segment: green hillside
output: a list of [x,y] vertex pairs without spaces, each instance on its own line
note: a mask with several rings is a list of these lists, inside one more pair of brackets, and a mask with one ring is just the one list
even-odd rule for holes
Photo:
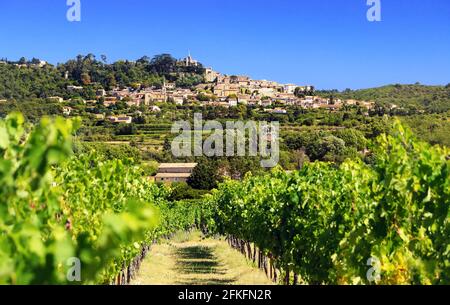
[[407,85],[394,84],[381,87],[357,90],[353,90],[347,89],[341,92],[335,90],[327,91],[327,90],[318,92],[319,95],[326,97],[330,97],[344,99],[351,99],[372,101],[384,106],[393,104],[408,109],[426,110],[432,112],[444,112],[450,110],[450,84],[443,86],[428,86],[419,84]]
[[[85,56],[80,55],[75,58],[55,66],[48,64],[43,67],[38,67],[35,63],[40,61],[36,59],[28,61],[24,58],[17,62],[1,62],[0,67],[0,99],[11,99],[24,100],[32,98],[46,98],[57,95],[66,99],[72,98],[76,95],[86,99],[96,99],[95,91],[100,88],[111,89],[117,87],[161,86],[165,82],[175,82],[178,87],[189,87],[203,82],[204,67],[200,64],[195,67],[186,67],[178,65],[178,61],[169,54],[156,55],[152,58],[145,56],[136,61],[120,60],[110,64],[104,56],[99,61],[92,53]],[[66,89],[69,84],[85,87],[76,94]]]

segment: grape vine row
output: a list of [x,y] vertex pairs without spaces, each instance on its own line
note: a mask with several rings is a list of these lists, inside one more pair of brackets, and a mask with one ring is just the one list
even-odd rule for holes
[[[178,230],[187,230],[195,224],[199,214],[197,207],[190,203],[171,203],[166,200],[170,190],[163,186],[157,186],[146,179],[139,168],[130,162],[119,160],[106,160],[94,152],[78,156],[72,156],[72,135],[79,123],[61,118],[43,118],[37,126],[31,126],[25,123],[22,115],[15,113],[0,122],[0,284],[49,284],[70,283],[70,259],[77,258],[81,264],[79,284],[128,282],[148,250],[150,245],[161,238],[166,237]],[[122,279],[126,272],[128,279]]]
[[[261,251],[263,260],[259,263],[265,266],[267,258],[275,266],[274,270],[283,270],[285,283],[332,284],[450,284],[450,177],[450,150],[417,141],[410,132],[396,122],[393,135],[382,135],[372,148],[376,158],[372,166],[354,161],[347,161],[338,168],[334,165],[325,163],[315,163],[307,165],[299,172],[289,173],[277,169],[262,177],[247,176],[243,182],[231,181],[225,182],[212,195],[205,199],[202,221],[210,233],[228,235],[232,245],[251,256]],[[372,267],[378,268],[379,278],[368,276]],[[251,244],[256,245],[252,252]],[[379,262],[375,267],[372,262]]]

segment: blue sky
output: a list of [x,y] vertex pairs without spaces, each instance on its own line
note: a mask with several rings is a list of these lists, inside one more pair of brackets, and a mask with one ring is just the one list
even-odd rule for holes
[[81,0],[81,22],[69,23],[66,18],[67,7],[66,0],[0,0],[0,56],[12,59],[37,57],[53,63],[61,62],[80,54],[94,53],[99,56],[104,53],[111,61],[119,59],[137,59],[144,55],[150,56],[162,53],[170,53],[178,58],[185,56],[189,49],[195,58],[221,72],[229,74],[244,74],[259,79],[268,79],[286,83],[309,84],[328,89],[363,88],[395,83],[446,84],[450,82],[450,0],[382,0],[382,21],[371,23],[365,18],[368,7],[365,0],[170,0]]

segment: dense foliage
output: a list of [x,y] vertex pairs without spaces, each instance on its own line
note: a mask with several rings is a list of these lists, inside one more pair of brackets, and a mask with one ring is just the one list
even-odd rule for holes
[[141,247],[181,229],[187,229],[195,224],[197,217],[197,208],[186,203],[169,203],[166,199],[170,193],[165,187],[159,187],[149,182],[132,162],[101,157],[94,151],[72,157],[72,136],[75,122],[58,118],[54,119],[44,118],[35,128],[25,124],[21,114],[12,114],[0,122],[0,283],[29,284],[67,283],[71,258],[78,258],[81,263],[81,283],[108,283],[140,253]]
[[294,271],[303,283],[320,284],[340,284],[373,283],[367,275],[371,266],[367,263],[380,262],[380,277],[374,283],[389,284],[450,284],[450,171],[449,150],[417,141],[409,132],[396,122],[392,135],[381,135],[373,149],[376,151],[374,165],[370,166],[358,161],[346,161],[338,168],[326,163],[314,163],[304,166],[302,170],[289,174],[279,170],[260,177],[248,176],[243,182],[229,181],[220,185],[217,191],[205,200],[203,220],[210,232],[230,235],[241,240],[252,242],[267,255],[272,258],[280,269]]
[[[80,55],[57,66],[47,65],[40,67],[31,62],[9,63],[0,64],[0,98],[23,100],[31,98],[46,98],[54,96],[59,96],[66,99],[80,97],[90,99],[95,98],[95,90],[99,88],[112,89],[116,87],[129,87],[134,88],[154,86],[161,87],[165,81],[177,82],[181,87],[188,87],[204,82],[203,76],[204,68],[200,65],[196,67],[188,67],[179,65],[176,59],[169,54],[157,55],[151,59],[145,56],[136,61],[119,61],[109,64],[104,56],[99,61],[92,53],[85,56]],[[83,90],[78,92],[66,89],[70,85],[84,86]]]
[[430,115],[425,116],[423,115],[410,116],[401,118],[404,123],[410,126],[416,136],[422,140],[426,141],[432,144],[437,144],[444,145],[450,148],[450,139],[449,135],[450,131],[450,111],[449,113]]

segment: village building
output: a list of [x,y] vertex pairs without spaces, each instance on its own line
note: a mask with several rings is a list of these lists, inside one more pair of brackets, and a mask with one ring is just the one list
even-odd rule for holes
[[220,73],[215,71],[211,68],[206,68],[205,71],[204,77],[206,82],[211,83],[215,82],[220,77]]
[[112,116],[108,117],[108,119],[111,123],[120,124],[120,123],[127,124],[131,124],[133,118],[130,116]]
[[164,81],[163,88],[164,89],[168,90],[172,90],[176,89],[176,83],[165,83]]
[[293,94],[294,94],[296,89],[298,86],[294,84],[287,84],[283,86],[283,89],[284,93]]
[[200,66],[200,64],[197,60],[193,59],[189,51],[189,55],[185,58],[178,61],[178,64],[183,66],[190,67],[196,67]]
[[114,90],[109,93],[110,96],[115,97],[119,100],[121,100],[125,98],[130,96],[131,92],[130,93],[130,89],[126,88],[128,89],[118,90]]
[[183,105],[184,103],[185,97],[183,96],[173,95],[168,97],[170,98],[168,99],[172,99],[170,100],[177,105]]
[[126,104],[130,107],[138,107],[142,104],[142,100],[138,98],[133,98],[133,99],[126,101]]
[[260,88],[258,91],[260,96],[265,97],[274,97],[276,93],[276,90],[274,88],[264,87],[265,88]]
[[165,90],[161,89],[158,90],[154,90],[147,94],[150,101],[156,103],[156,102],[160,102],[163,103],[167,101],[167,94]]
[[117,102],[117,97],[105,97],[103,103],[104,106],[107,107],[112,106],[110,105],[115,105]]
[[53,96],[55,97],[48,97],[48,101],[49,100],[61,103],[65,100],[63,98],[58,96]]
[[192,175],[193,171],[198,164],[196,163],[164,163],[160,164],[157,175],[155,177],[155,182],[171,183],[178,182],[187,182]]

